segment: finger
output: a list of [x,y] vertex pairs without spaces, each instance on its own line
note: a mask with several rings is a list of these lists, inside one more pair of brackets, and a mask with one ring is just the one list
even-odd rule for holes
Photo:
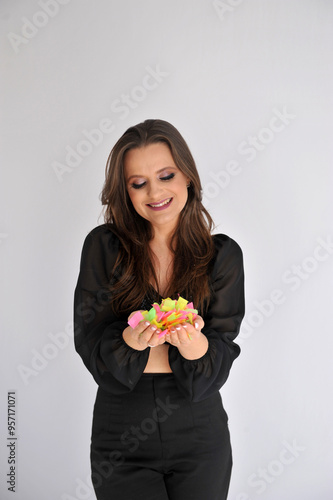
[[177,327],[173,327],[170,329],[169,338],[169,342],[173,345],[178,346],[183,343],[186,343],[188,340],[187,334],[186,334],[184,329],[179,325],[175,326]]
[[157,329],[156,325],[152,325],[147,321],[140,324],[134,329],[136,339],[140,344],[141,345],[147,345],[149,340]]
[[178,337],[181,344],[191,342],[193,338],[193,337],[197,332],[191,324],[186,323],[178,326],[177,325],[176,329],[178,333]]
[[147,321],[140,321],[138,324],[133,330],[134,335],[142,335],[145,330],[152,325]]
[[165,336],[161,337],[159,337],[159,335],[161,332],[161,330],[157,329],[150,338],[147,345],[150,347],[156,347],[165,343]]
[[139,343],[141,345],[147,347],[149,343],[151,345],[148,347],[154,347],[163,344],[165,341],[164,337],[160,338],[159,337],[161,330],[154,325],[152,325],[147,321],[141,321],[133,330],[133,334],[135,338]]
[[204,326],[204,321],[202,317],[198,315],[195,319],[194,324],[195,329],[201,331]]

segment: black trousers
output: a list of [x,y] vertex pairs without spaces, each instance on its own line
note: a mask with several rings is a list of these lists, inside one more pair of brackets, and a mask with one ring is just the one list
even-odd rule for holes
[[186,400],[177,388],[173,374],[143,374],[133,392],[118,397],[98,388],[94,410],[91,449],[92,480],[97,500],[223,500],[227,498],[232,465],[232,458],[227,414],[223,408],[219,392],[204,401],[194,403]]

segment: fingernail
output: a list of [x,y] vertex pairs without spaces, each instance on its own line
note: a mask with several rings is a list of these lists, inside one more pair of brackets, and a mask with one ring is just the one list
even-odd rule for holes
[[179,331],[181,328],[180,326],[177,326],[176,329],[177,330]]
[[157,328],[155,325],[152,325],[151,328],[151,330],[155,331]]
[[199,324],[196,322],[194,323],[195,329],[198,329],[199,328]]
[[145,327],[146,325],[146,327],[150,325],[150,324],[147,320],[144,324]]

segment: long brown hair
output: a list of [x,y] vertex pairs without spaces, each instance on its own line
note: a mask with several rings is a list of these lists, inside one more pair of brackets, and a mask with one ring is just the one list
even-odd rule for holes
[[102,204],[106,206],[104,213],[104,220],[121,241],[120,250],[114,268],[116,279],[111,280],[112,306],[116,313],[128,313],[139,308],[145,295],[152,296],[151,280],[157,283],[149,242],[154,235],[150,223],[136,212],[127,192],[124,171],[124,158],[127,151],[159,142],[165,143],[169,148],[175,163],[181,172],[190,179],[187,202],[180,214],[179,222],[171,240],[171,249],[175,256],[172,276],[166,296],[177,298],[178,294],[194,301],[194,306],[202,311],[208,303],[210,293],[208,270],[215,252],[211,233],[213,225],[212,218],[202,204],[201,183],[193,157],[184,139],[175,127],[166,121],[154,119],[145,121],[128,129],[115,144],[108,158],[105,171],[105,182],[100,196]]

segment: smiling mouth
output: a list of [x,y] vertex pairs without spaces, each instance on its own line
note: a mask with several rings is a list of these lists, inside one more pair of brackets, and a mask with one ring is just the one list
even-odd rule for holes
[[152,208],[159,208],[164,207],[164,206],[169,204],[172,200],[172,198],[169,198],[167,199],[155,204],[149,204],[147,205],[151,207]]

